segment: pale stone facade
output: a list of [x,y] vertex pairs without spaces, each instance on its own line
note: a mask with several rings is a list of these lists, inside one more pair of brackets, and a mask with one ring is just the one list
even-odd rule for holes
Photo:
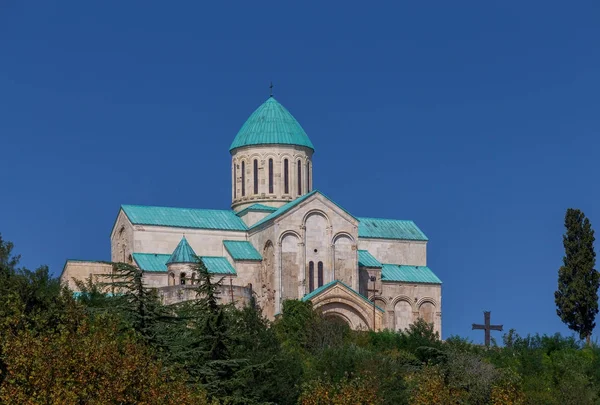
[[[285,299],[308,299],[327,316],[336,316],[357,329],[405,329],[420,316],[432,324],[441,335],[441,283],[427,267],[427,239],[411,221],[402,221],[356,218],[319,192],[312,190],[312,145],[309,141],[291,142],[286,137],[279,143],[271,137],[268,142],[232,147],[232,210],[202,210],[132,206],[122,206],[111,232],[111,261],[134,264],[144,270],[144,279],[148,286],[158,288],[166,304],[190,298],[190,286],[196,277],[190,264],[174,258],[176,248],[185,240],[199,257],[217,263],[215,279],[224,276],[222,297],[225,302],[247,303],[252,294],[268,319],[274,319],[281,310]],[[110,264],[67,260],[61,279],[73,289],[77,289],[72,280],[110,272]],[[272,99],[268,100],[266,108],[281,107]],[[366,254],[372,263],[361,263],[361,254]],[[277,120],[266,113],[266,119]]]

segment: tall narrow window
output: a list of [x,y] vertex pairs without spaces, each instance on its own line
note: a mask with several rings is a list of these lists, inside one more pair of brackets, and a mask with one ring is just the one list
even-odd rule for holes
[[324,286],[323,285],[324,280],[323,269],[323,262],[319,261],[318,264],[318,287]]
[[268,171],[269,169],[268,175],[269,193],[273,194],[273,159],[269,159],[269,161],[268,166],[269,164]]
[[298,190],[298,195],[301,195],[302,193],[302,172],[301,174],[302,168],[301,162],[302,161],[298,160],[297,165],[298,166],[297,171]]
[[181,273],[180,276],[180,283],[181,285],[185,285],[186,283],[186,275],[185,273]]
[[233,180],[234,190],[233,188],[234,199],[236,199],[237,195],[237,164],[234,163],[233,174]]
[[258,194],[258,190],[259,186],[258,181],[258,160],[255,159],[253,163],[254,175],[254,194]]
[[311,162],[307,161],[306,170],[307,188],[307,192],[309,192],[311,191],[310,176],[310,163]]
[[309,263],[309,276],[308,274],[309,282],[309,292],[312,292],[314,289],[314,263],[315,262],[311,261]]
[[246,196],[245,195],[245,162],[242,162],[241,171],[242,169],[241,184],[241,189],[242,197]]
[[289,174],[288,159],[284,159],[284,192],[285,194],[289,194]]

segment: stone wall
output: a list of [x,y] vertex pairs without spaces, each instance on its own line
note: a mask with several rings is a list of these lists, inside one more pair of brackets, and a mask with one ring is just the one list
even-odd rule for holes
[[441,285],[418,283],[409,283],[383,282],[381,295],[375,297],[375,301],[378,306],[385,310],[385,327],[392,330],[402,330],[407,328],[420,317],[434,325],[434,330],[441,334],[442,333],[441,322],[442,301],[441,292]]
[[109,282],[111,278],[103,277],[101,276],[103,275],[112,273],[112,265],[104,262],[82,261],[68,260],[66,263],[60,278],[61,283],[67,285],[71,290],[76,292],[80,291],[73,280],[74,279],[85,281],[91,276],[93,276],[93,282]]
[[[194,289],[196,286],[186,285],[177,285],[158,288],[158,293],[163,304],[169,305],[188,300],[196,299],[197,295]],[[249,303],[252,291],[251,289],[234,285],[230,285],[228,280],[224,280],[219,296],[219,302],[225,304],[233,302],[236,306],[241,307]]]
[[[323,262],[323,284],[333,280],[337,275],[335,267],[336,256],[340,265],[339,272],[349,286],[358,290],[356,241],[358,237],[358,225],[355,219],[326,198],[319,194],[315,194],[272,222],[250,230],[249,239],[257,249],[268,241],[273,241],[275,248],[275,301],[276,313],[280,310],[282,299],[287,298],[300,298],[310,292],[308,279],[310,262],[314,264],[314,288],[318,288],[318,263]],[[335,247],[334,242],[340,240],[338,256],[334,255]],[[293,297],[294,284],[297,279],[297,294]],[[286,292],[282,294],[284,287]]]
[[111,261],[116,262],[121,262],[130,264],[134,263],[131,256],[134,251],[134,230],[133,226],[123,211],[120,210],[111,234]]
[[252,226],[271,213],[272,212],[258,211],[249,211],[244,214],[244,215],[240,217],[245,223],[248,227]]
[[359,250],[367,250],[378,260],[382,263],[423,266],[427,265],[426,251],[427,241],[409,241],[381,239],[372,239],[360,238],[358,244]]
[[135,253],[149,253],[172,254],[184,235],[190,245],[197,255],[202,256],[226,256],[226,250],[223,244],[223,240],[246,240],[246,232],[240,231],[230,231],[199,229],[135,225],[133,233],[134,243],[133,242]]
[[[232,166],[231,170],[232,182],[232,208],[238,211],[255,203],[261,203],[272,206],[279,206],[309,192],[308,188],[309,182],[312,189],[312,150],[305,147],[293,145],[255,145],[236,149],[232,155]],[[273,159],[273,193],[269,192],[268,174],[269,166],[269,159]],[[254,193],[254,160],[258,161],[258,193]],[[286,158],[288,162],[288,193],[285,192],[284,181],[284,162]],[[301,164],[301,193],[298,193],[298,160]],[[244,163],[244,174],[245,192],[242,196],[242,163]],[[308,172],[310,180],[306,177]]]

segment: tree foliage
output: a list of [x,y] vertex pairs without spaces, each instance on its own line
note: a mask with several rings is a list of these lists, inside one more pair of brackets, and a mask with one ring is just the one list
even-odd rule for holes
[[589,345],[591,335],[595,325],[595,318],[598,311],[598,296],[597,292],[600,285],[600,274],[595,269],[594,232],[589,221],[581,210],[573,209],[568,209],[565,216],[565,224],[566,232],[563,236],[563,242],[565,253],[563,264],[559,269],[558,288],[555,294],[555,300],[557,307],[557,314],[568,327],[578,333],[581,339],[587,339]]
[[455,336],[441,341],[431,325],[420,319],[405,331],[351,331],[348,326],[325,317],[308,302],[289,300],[284,302],[282,314],[272,323],[252,304],[242,307],[220,303],[221,278],[210,274],[200,259],[197,268],[196,299],[174,305],[163,305],[156,291],[144,285],[141,271],[124,263],[114,264],[109,283],[89,279],[77,285],[81,292],[76,298],[42,267],[34,272],[21,267],[10,243],[0,240],[0,403],[15,404],[291,404],[313,405],[361,404],[386,405],[419,404],[481,404],[502,405],[549,404],[592,404],[600,402],[600,347],[584,344],[577,337],[547,336],[521,336],[511,329],[504,337],[502,346],[488,349]]

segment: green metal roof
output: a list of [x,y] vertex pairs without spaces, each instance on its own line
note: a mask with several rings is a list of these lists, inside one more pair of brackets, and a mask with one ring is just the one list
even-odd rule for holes
[[196,254],[189,244],[184,236],[181,240],[171,256],[167,262],[167,264],[174,263],[194,263],[197,261]]
[[358,250],[358,259],[359,265],[360,267],[364,267],[381,268],[383,265],[373,256],[366,250]]
[[235,275],[236,271],[225,257],[216,257],[202,256],[201,258],[206,267],[210,273],[215,274],[230,274]]
[[273,212],[277,210],[277,208],[275,207],[268,206],[263,204],[259,204],[257,203],[245,208],[242,210],[236,213],[236,215],[240,216],[240,217],[250,211],[267,212]]
[[417,283],[442,284],[442,281],[426,266],[396,265],[398,264],[383,264],[382,271],[382,281],[412,282]]
[[[149,272],[167,272],[167,262],[172,255],[166,254],[142,253],[133,253],[133,257],[136,263],[141,270]],[[236,274],[235,270],[225,257],[201,256],[201,259],[211,274]]]
[[230,151],[237,148],[250,145],[275,144],[286,144],[303,146],[314,150],[314,146],[303,129],[295,118],[275,98],[271,97],[254,111],[243,125],[234,139],[230,147]]
[[[356,291],[338,279],[333,281],[328,283],[320,287],[305,295],[302,299],[302,301],[312,300],[315,297],[321,293],[337,284],[339,284],[360,298],[364,301],[373,306],[373,303],[361,294]],[[379,311],[383,312],[385,311],[381,308],[377,306],[376,307]]]
[[425,235],[416,225],[413,221],[405,220],[384,219],[376,218],[366,218],[362,217],[357,219],[359,220],[359,230],[358,228],[359,237],[364,238],[392,239],[403,240],[408,240],[427,241],[428,239]]
[[248,229],[244,222],[236,215],[234,211],[228,210],[195,209],[183,208],[129,205],[122,205],[121,207],[131,222],[136,225],[146,225],[187,228],[224,230],[233,231],[244,231]]
[[171,255],[167,254],[141,253],[133,253],[132,255],[134,260],[140,269],[144,271],[153,272],[167,272],[167,261],[170,259]]
[[259,253],[250,242],[246,241],[233,241],[225,240],[223,243],[226,249],[231,256],[235,260],[242,260],[261,261],[262,257]]

